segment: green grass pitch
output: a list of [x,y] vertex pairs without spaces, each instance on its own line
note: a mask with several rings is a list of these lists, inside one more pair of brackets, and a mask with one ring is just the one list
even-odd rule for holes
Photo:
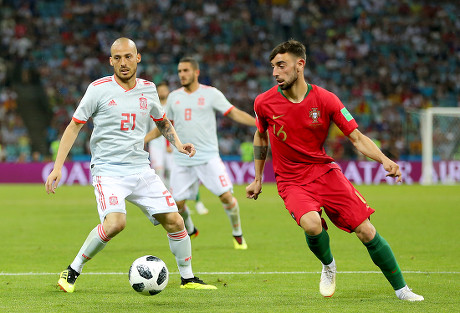
[[[201,291],[179,289],[180,280],[174,258],[170,252],[165,231],[161,226],[153,227],[135,206],[128,204],[127,228],[111,241],[106,248],[87,264],[76,285],[76,293],[68,294],[58,291],[55,287],[59,273],[72,261],[90,230],[99,223],[92,186],[61,186],[55,195],[46,195],[43,185],[0,185],[0,312],[460,312],[460,186],[417,186],[399,185],[357,186],[375,211],[371,220],[381,235],[390,243],[410,287],[426,299],[420,303],[407,303],[397,299],[391,287],[372,262],[365,248],[353,234],[348,234],[336,228],[329,222],[331,246],[338,268],[336,294],[331,298],[321,298],[318,289],[320,264],[306,246],[303,233],[286,211],[274,185],[266,184],[258,201],[245,199],[244,186],[235,186],[235,195],[239,200],[244,234],[249,246],[247,251],[234,251],[229,222],[217,198],[203,188],[201,194],[203,201],[210,211],[208,215],[192,215],[201,235],[192,240],[194,273],[205,281],[217,285],[219,290]],[[133,260],[145,254],[156,255],[165,261],[171,273],[168,287],[158,295],[149,297],[138,294],[129,286],[127,272]]]

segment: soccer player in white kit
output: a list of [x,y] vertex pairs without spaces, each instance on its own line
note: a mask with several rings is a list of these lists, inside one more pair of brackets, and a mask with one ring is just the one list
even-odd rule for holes
[[[146,135],[145,142],[147,144],[150,157],[151,166],[166,185],[169,186],[169,176],[174,163],[173,158],[173,150],[169,143],[163,135],[151,140]],[[167,81],[163,81],[156,85],[160,102],[163,107],[166,105],[167,99],[170,92]],[[208,213],[208,210],[200,199],[199,191],[195,200],[195,208],[198,214],[203,215]],[[155,122],[151,119],[149,129],[157,128]]]
[[197,152],[194,158],[189,158],[174,151],[174,158],[175,163],[171,175],[171,189],[190,236],[196,235],[197,231],[190,216],[186,203],[186,199],[193,200],[198,190],[198,181],[202,182],[205,187],[218,196],[230,221],[232,229],[234,249],[247,249],[247,245],[243,236],[240,219],[238,200],[233,195],[233,187],[219,154],[216,124],[216,110],[236,121],[249,126],[255,126],[255,119],[247,113],[233,106],[219,90],[213,87],[200,84],[198,78],[200,72],[198,62],[189,56],[181,59],[178,65],[178,76],[183,87],[172,92],[167,98],[166,114],[172,121],[179,137],[194,143]]
[[154,120],[159,130],[179,152],[191,158],[195,153],[195,148],[191,143],[182,144],[170,122],[166,117],[159,101],[155,85],[151,82],[136,78],[137,63],[142,60],[133,41],[125,37],[115,40],[111,47],[110,65],[114,67],[114,75],[99,79],[90,84],[62,137],[54,167],[45,184],[46,191],[54,193],[61,178],[61,170],[65,160],[80,130],[89,118],[93,118],[94,128],[90,141],[91,155],[91,173],[101,223],[92,230],[72,263],[60,275],[58,285],[64,292],[74,292],[76,279],[86,263],[105,247],[110,240],[125,228],[126,222],[125,199],[138,206],[154,225],[161,224],[167,232],[171,251],[175,256],[178,268],[181,275],[181,288],[194,289],[216,289],[216,287],[205,283],[193,274],[191,264],[191,243],[174,200],[161,180],[149,166],[148,154],[144,149],[144,139],[150,118]]
[[[152,140],[147,143],[150,157],[151,166],[155,171],[157,175],[161,178],[166,185],[169,185],[169,173],[172,167],[173,160],[172,155],[173,149],[166,140],[164,136],[160,136]],[[164,109],[165,104],[170,91],[168,86],[166,82],[162,82],[156,85],[160,103]],[[152,119],[149,124],[149,129],[157,128],[155,123]]]

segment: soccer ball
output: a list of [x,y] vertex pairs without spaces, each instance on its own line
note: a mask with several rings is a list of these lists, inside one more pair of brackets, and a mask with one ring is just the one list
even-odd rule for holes
[[133,289],[139,293],[146,295],[155,295],[159,293],[167,286],[169,278],[169,272],[165,263],[160,258],[150,255],[146,255],[135,260],[132,264],[129,270],[129,281]]

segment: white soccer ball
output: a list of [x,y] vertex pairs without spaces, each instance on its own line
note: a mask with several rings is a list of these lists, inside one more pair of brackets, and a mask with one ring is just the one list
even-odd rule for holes
[[167,286],[169,279],[169,272],[165,263],[160,258],[150,255],[146,255],[135,260],[132,264],[129,270],[129,281],[133,289],[139,293],[146,295],[155,295],[162,291]]

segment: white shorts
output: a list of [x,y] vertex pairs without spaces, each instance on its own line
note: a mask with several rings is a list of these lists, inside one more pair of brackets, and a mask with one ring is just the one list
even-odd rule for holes
[[117,212],[126,214],[126,207],[125,200],[137,205],[155,226],[159,224],[153,216],[160,213],[178,212],[176,204],[170,193],[154,170],[150,169],[138,174],[121,177],[117,176],[93,176],[93,183],[97,204],[98,212],[102,223],[109,213]]
[[149,152],[151,164],[151,167],[155,169],[166,170],[171,170],[172,167],[174,163],[173,156],[172,152],[168,153],[165,149],[161,149],[153,145],[149,146]]
[[204,164],[191,166],[182,166],[175,164],[171,172],[171,180],[170,178],[171,190],[176,201],[187,200],[195,200],[198,192],[199,182],[201,181],[203,185],[215,195],[219,196],[228,191],[233,192],[233,186],[227,172],[224,164],[221,159],[217,157]]

